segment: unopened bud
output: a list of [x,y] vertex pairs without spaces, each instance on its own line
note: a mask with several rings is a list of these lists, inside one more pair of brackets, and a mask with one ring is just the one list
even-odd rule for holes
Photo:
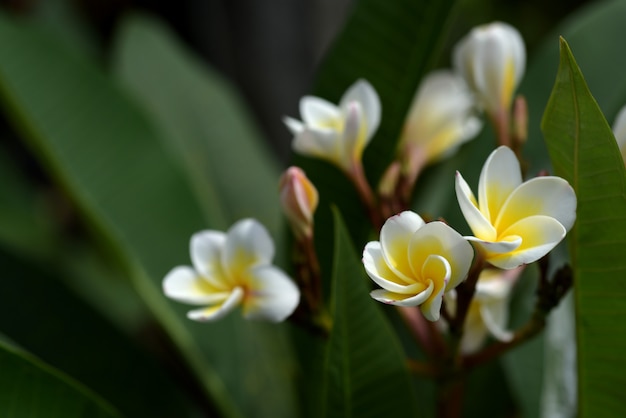
[[313,233],[313,216],[318,204],[318,194],[317,190],[300,168],[293,166],[286,170],[281,177],[279,186],[280,190],[280,199],[283,210],[291,225],[293,231],[297,238],[311,237]]
[[515,98],[513,109],[513,135],[514,147],[519,150],[526,141],[528,133],[528,113],[527,102],[524,96],[519,95]]

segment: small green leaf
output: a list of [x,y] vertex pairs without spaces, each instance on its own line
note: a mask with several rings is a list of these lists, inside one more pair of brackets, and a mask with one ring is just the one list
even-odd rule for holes
[[94,418],[119,417],[118,413],[102,399],[80,384],[30,355],[5,343],[0,341],[0,368],[1,372],[0,387],[0,416],[8,418],[36,417],[57,418]]
[[626,365],[626,360],[620,355],[626,348],[626,312],[625,293],[626,261],[622,251],[626,241],[626,170],[611,130],[590,91],[567,43],[562,38],[559,71],[543,119],[542,126],[551,160],[556,174],[568,180],[575,190],[578,198],[577,222],[569,237],[570,253],[574,275],[576,306],[578,351],[579,417],[620,416],[626,414],[626,408],[620,388],[626,384],[626,378],[622,371]]
[[346,417],[417,416],[415,397],[404,353],[397,337],[375,301],[369,296],[368,287],[369,281],[364,273],[364,269],[356,255],[348,234],[339,213],[335,210],[335,267],[333,272],[332,313],[334,323],[329,342],[325,371],[326,383],[324,391],[324,417]]

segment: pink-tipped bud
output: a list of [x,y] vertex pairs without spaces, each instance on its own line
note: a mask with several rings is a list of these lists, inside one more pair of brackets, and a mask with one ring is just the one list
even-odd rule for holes
[[280,199],[283,210],[291,225],[293,231],[297,238],[311,237],[313,233],[313,216],[318,204],[318,194],[317,190],[300,168],[293,166],[287,169],[281,177],[279,186],[280,190]]

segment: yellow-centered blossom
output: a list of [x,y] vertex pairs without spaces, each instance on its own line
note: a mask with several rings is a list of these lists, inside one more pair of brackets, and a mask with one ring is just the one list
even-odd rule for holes
[[363,253],[363,263],[368,276],[382,288],[371,292],[373,298],[384,303],[401,306],[420,306],[421,311],[428,320],[435,321],[439,318],[444,293],[454,288],[466,278],[474,255],[471,245],[459,234],[447,225],[439,221],[426,224],[419,215],[410,211],[405,211],[388,219],[381,228],[380,241],[368,242]]
[[380,123],[381,115],[381,107],[379,97],[370,83],[364,80],[359,80],[346,91],[338,106],[321,98],[313,96],[306,96],[301,99],[300,106],[301,121],[288,117],[284,117],[284,122],[294,136],[292,147],[295,152],[305,155],[325,159],[335,164],[347,172],[352,172],[355,166],[360,164],[363,151],[372,138]]
[[283,271],[271,264],[274,256],[274,244],[266,229],[254,219],[244,219],[234,224],[226,233],[212,230],[201,231],[192,236],[190,244],[191,261],[194,267],[180,266],[172,269],[163,280],[163,290],[166,296],[178,301],[194,305],[205,305],[206,307],[187,312],[188,318],[199,321],[209,321],[221,318],[238,305],[242,305],[244,317],[251,319],[262,319],[274,322],[283,321],[293,312],[299,303],[300,295],[299,289]]
[[481,170],[477,200],[460,173],[456,173],[456,195],[463,214],[474,235],[465,238],[475,243],[490,264],[503,269],[509,269],[536,261],[553,249],[573,226],[576,216],[577,201],[573,188],[562,178],[552,176],[536,177],[523,183],[519,163],[514,153],[508,147],[502,146],[491,153]]

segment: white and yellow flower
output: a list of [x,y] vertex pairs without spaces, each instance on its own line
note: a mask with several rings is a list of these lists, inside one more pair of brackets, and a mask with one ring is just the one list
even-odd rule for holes
[[[463,335],[461,341],[461,351],[465,354],[472,354],[482,347],[486,339],[490,335],[499,341],[508,342],[513,338],[513,333],[507,329],[509,314],[509,303],[511,293],[517,279],[522,271],[523,267],[511,270],[502,270],[490,268],[482,271],[476,284],[476,289],[468,310],[463,329]],[[454,289],[445,295],[446,308],[450,316],[454,316],[456,309],[456,295]]]
[[284,122],[294,136],[292,144],[294,151],[304,155],[325,159],[335,164],[347,172],[351,172],[356,164],[360,164],[363,150],[373,137],[380,123],[381,117],[381,107],[379,97],[371,84],[364,80],[359,80],[347,90],[337,106],[324,99],[312,96],[306,96],[301,99],[300,104],[301,121],[288,117],[284,117]]
[[564,179],[552,176],[538,177],[522,182],[519,163],[514,153],[508,147],[502,146],[491,153],[482,169],[479,181],[478,201],[461,175],[457,171],[456,180],[456,194],[462,212],[474,235],[465,238],[475,243],[490,264],[503,269],[509,269],[536,261],[553,249],[573,226],[576,216],[577,201],[574,190]]
[[165,295],[175,300],[194,305],[209,305],[203,308],[189,311],[187,315],[191,320],[208,321],[219,319],[237,306],[242,305],[244,317],[251,319],[262,319],[274,322],[283,321],[293,312],[299,303],[300,295],[299,289],[283,271],[271,264],[274,256],[274,244],[266,229],[254,219],[245,219],[236,223],[225,233],[219,231],[207,230],[196,233],[191,237],[190,250],[193,267],[179,266],[170,271],[163,280],[163,288]]
[[482,120],[476,116],[474,96],[469,90],[463,78],[448,70],[438,70],[428,75],[421,83],[414,97],[413,102],[404,125],[400,145],[404,152],[417,152],[421,154],[425,164],[436,161],[454,152],[460,145],[476,136],[482,127]]
[[453,63],[455,68],[465,79],[469,85],[476,93],[481,104],[493,118],[502,112],[508,112],[514,93],[524,74],[526,57],[524,42],[520,34],[514,27],[502,22],[495,22],[473,28],[455,47],[453,51]]
[[421,311],[428,320],[435,321],[439,318],[444,293],[454,288],[466,278],[474,255],[471,245],[458,233],[442,222],[433,222],[426,224],[419,215],[410,211],[405,211],[388,219],[382,227],[379,241],[368,242],[363,253],[363,263],[368,276],[382,288],[371,292],[373,298],[384,303],[401,306],[420,306]]
[[279,186],[281,206],[290,223],[292,229],[297,237],[311,237],[313,233],[313,216],[318,204],[319,199],[317,190],[300,168],[293,166],[287,169],[281,177]]

